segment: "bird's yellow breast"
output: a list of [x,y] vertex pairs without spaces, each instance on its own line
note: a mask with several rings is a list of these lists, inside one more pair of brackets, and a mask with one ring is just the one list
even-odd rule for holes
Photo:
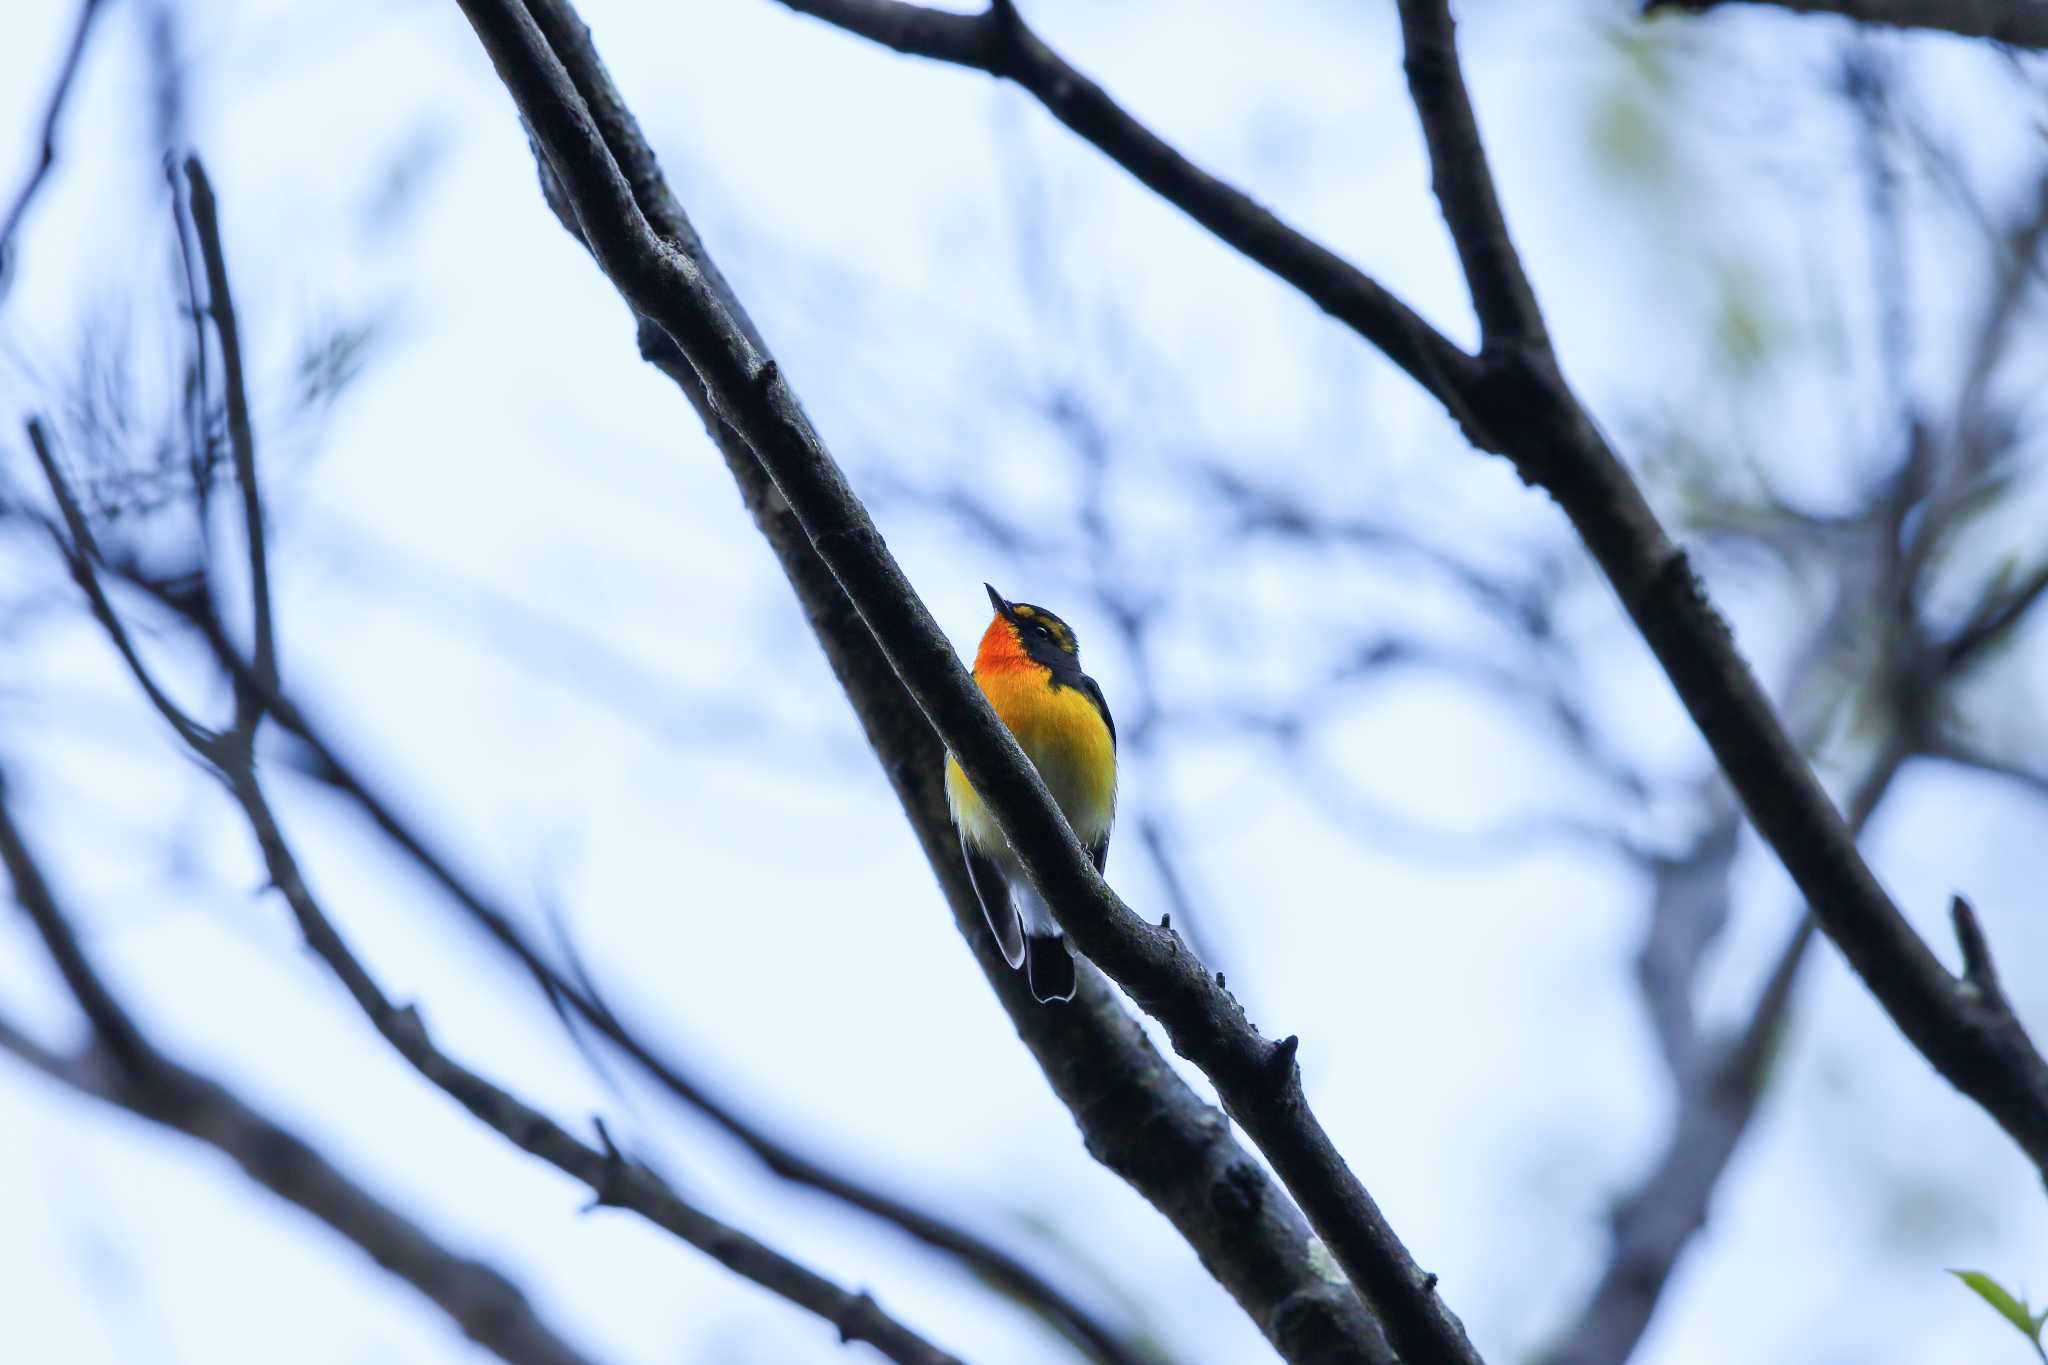
[[[1086,695],[1071,687],[1052,687],[1043,668],[1007,668],[995,671],[977,671],[974,677],[1043,778],[1074,832],[1084,844],[1092,844],[1108,834],[1115,814],[1116,760],[1113,739],[1098,710]],[[950,753],[946,765],[946,787],[956,823],[977,846],[1000,850],[1006,845],[994,820]]]

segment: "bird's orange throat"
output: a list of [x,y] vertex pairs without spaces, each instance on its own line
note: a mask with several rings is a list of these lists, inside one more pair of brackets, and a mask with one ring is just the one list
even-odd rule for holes
[[993,620],[980,641],[973,670],[977,678],[1024,670],[1043,678],[1051,672],[1045,665],[1032,658],[1026,650],[1014,624],[999,616]]

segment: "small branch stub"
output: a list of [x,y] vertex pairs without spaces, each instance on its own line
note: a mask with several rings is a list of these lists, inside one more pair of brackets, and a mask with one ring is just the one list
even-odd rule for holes
[[623,1203],[618,1192],[629,1169],[629,1160],[615,1142],[602,1116],[593,1116],[593,1124],[603,1150],[603,1168],[599,1180],[594,1184],[592,1200],[581,1210],[586,1214],[603,1207],[622,1207]]
[[1971,905],[1959,895],[1952,899],[1951,915],[1964,966],[1961,985],[1985,1001],[2003,1004],[2002,992],[1987,942]]
[[1274,1044],[1267,1058],[1267,1066],[1276,1083],[1284,1086],[1295,1072],[1299,1040],[1298,1035],[1289,1035]]

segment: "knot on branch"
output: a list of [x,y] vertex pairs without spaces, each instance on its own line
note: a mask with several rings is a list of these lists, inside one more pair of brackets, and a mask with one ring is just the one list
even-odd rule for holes
[[1220,1174],[1210,1191],[1210,1203],[1220,1218],[1227,1224],[1240,1226],[1256,1218],[1263,1207],[1265,1184],[1260,1172],[1246,1161],[1236,1161],[1227,1166]]
[[428,1033],[422,1016],[416,1004],[409,1003],[391,1010],[386,1023],[386,1031],[393,1040],[410,1055],[412,1051],[426,1048],[429,1044]]
[[849,1297],[836,1322],[842,1345],[872,1339],[873,1320],[879,1309],[877,1302],[867,1291],[863,1290]]

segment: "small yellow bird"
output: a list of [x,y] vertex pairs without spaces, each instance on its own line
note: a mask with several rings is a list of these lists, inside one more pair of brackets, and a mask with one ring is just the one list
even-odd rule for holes
[[[1037,769],[1074,832],[1102,871],[1116,809],[1116,744],[1114,723],[1100,687],[1081,670],[1072,628],[1054,614],[1032,604],[1008,602],[985,583],[995,614],[979,645],[972,676]],[[1024,967],[1033,996],[1040,1002],[1072,999],[1077,985],[1073,960],[1055,919],[1031,885],[998,825],[950,752],[944,770],[947,794],[973,885],[992,933],[1011,967]]]

